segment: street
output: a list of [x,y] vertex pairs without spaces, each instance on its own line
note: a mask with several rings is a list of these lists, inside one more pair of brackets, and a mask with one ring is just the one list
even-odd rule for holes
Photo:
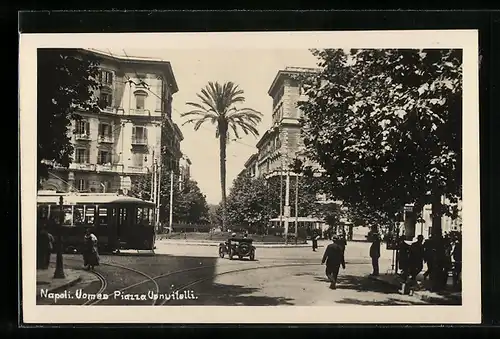
[[[407,305],[426,304],[418,298],[400,295],[395,287],[384,282],[371,279],[368,275],[371,271],[371,261],[367,255],[369,243],[361,242],[350,242],[346,249],[346,269],[340,271],[337,290],[330,290],[328,282],[324,274],[325,267],[320,264],[324,246],[314,253],[310,248],[257,248],[256,261],[219,259],[216,246],[197,246],[181,244],[167,244],[158,241],[155,255],[133,253],[118,255],[101,255],[101,265],[96,268],[95,273],[87,272],[81,282],[65,291],[58,291],[57,302],[52,294],[46,295],[38,300],[38,304],[81,305],[180,305],[268,306],[289,305],[303,306],[310,305],[318,306],[337,305]],[[82,260],[80,255],[64,255],[65,267],[76,269],[82,268]],[[391,252],[385,251],[380,261],[381,273],[386,273],[391,264]]]

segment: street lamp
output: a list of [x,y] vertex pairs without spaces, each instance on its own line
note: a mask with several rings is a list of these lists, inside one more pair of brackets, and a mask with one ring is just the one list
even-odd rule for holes
[[64,218],[63,203],[63,198],[64,197],[60,196],[59,201],[60,212],[58,232],[57,243],[56,269],[55,268],[54,278],[57,279],[64,279],[65,275],[63,267],[63,257],[62,253],[63,249],[62,240],[62,231]]

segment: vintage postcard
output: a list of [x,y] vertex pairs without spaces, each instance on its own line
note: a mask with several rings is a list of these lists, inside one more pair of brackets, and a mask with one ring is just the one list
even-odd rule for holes
[[22,320],[26,323],[431,323],[477,323],[481,322],[478,65],[478,31],[272,32],[163,34],[20,34],[20,98],[22,230]]

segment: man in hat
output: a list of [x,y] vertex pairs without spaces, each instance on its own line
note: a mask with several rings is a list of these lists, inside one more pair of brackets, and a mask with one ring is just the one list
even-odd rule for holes
[[330,282],[330,289],[336,289],[336,284],[340,266],[341,264],[344,270],[345,268],[344,249],[339,242],[338,236],[333,234],[332,239],[332,243],[327,246],[324,253],[322,260],[322,264],[326,264],[326,274]]
[[378,276],[379,274],[379,268],[380,248],[380,238],[378,233],[374,233],[376,234],[373,234],[373,241],[370,247],[370,255],[372,262],[373,271],[371,275],[372,276]]

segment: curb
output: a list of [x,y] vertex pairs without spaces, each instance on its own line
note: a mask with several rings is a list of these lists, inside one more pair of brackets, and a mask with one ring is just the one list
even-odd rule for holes
[[[78,277],[68,281],[67,282],[63,284],[52,288],[47,290],[50,293],[56,293],[64,289],[66,289],[75,285],[81,281],[82,281],[82,275],[79,275]],[[40,296],[37,292],[37,300]]]

